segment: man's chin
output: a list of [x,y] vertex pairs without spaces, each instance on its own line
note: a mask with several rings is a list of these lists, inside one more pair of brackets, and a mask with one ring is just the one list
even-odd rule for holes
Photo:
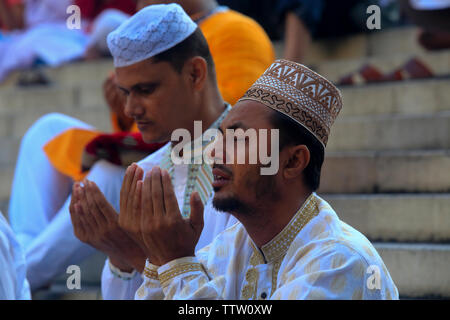
[[156,135],[144,132],[141,132],[143,141],[148,144],[160,143],[164,143],[168,142],[167,138],[166,140],[160,137],[161,136],[156,136]]
[[226,195],[215,194],[212,201],[213,206],[216,210],[228,213],[246,213],[250,210],[249,209],[245,204],[236,197],[234,196],[224,196]]

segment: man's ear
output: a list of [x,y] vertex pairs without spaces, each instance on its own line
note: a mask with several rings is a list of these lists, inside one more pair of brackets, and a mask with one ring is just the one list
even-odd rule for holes
[[200,89],[204,86],[207,79],[208,73],[208,67],[207,63],[205,59],[199,56],[194,56],[196,57],[191,58],[187,64],[187,70],[189,79],[195,89],[199,90]]
[[299,177],[309,164],[310,160],[310,151],[306,145],[294,145],[296,146],[286,147],[286,160],[284,161],[283,174],[284,179],[295,179]]

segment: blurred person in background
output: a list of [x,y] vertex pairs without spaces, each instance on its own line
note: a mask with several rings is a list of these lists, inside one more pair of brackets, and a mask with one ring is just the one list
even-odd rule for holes
[[343,1],[327,0],[250,0],[246,1],[236,0],[217,0],[222,4],[247,15],[255,19],[262,25],[273,41],[284,40],[283,57],[291,61],[304,62],[311,44],[312,40],[327,38],[335,38],[358,32],[368,32],[366,25],[367,16],[366,10],[369,5],[376,4],[382,6],[382,22],[384,26],[396,24],[396,17],[391,14],[395,11],[390,0],[347,0]]
[[68,16],[66,12],[68,6],[72,4],[72,0],[61,0],[57,1],[53,0],[24,0],[23,18],[22,30],[14,32],[4,33],[0,41],[0,81],[4,80],[7,75],[13,70],[29,68],[37,64],[46,64],[52,66],[56,66],[79,57],[83,55],[87,41],[86,35],[80,30],[75,29],[71,30],[67,28],[66,23]]
[[119,26],[124,21],[136,12],[136,0],[75,0],[74,4],[80,7],[81,15],[87,23],[85,29],[89,34],[89,40],[86,51],[84,55],[85,59],[94,59],[110,55],[106,42],[107,35]]
[[[8,30],[18,30],[14,32],[4,32],[0,38],[0,82],[4,80],[11,71],[27,69],[38,66],[45,65],[55,67],[71,61],[87,57],[96,57],[104,54],[105,50],[104,42],[107,34],[117,28],[121,21],[117,16],[125,16],[125,18],[134,13],[135,5],[133,0],[99,0],[95,1],[71,0],[22,0],[22,6],[18,0],[0,0],[0,18]],[[20,85],[46,84],[50,81],[39,71],[29,73],[25,73],[19,81]],[[67,22],[73,13],[67,13],[68,7],[74,4],[79,5],[81,13],[81,29],[68,29]],[[100,15],[105,11],[109,12],[105,15]]]
[[450,0],[400,0],[401,8],[409,20],[422,28],[418,36],[418,40],[421,45],[428,50],[437,50],[450,48]]
[[[68,209],[71,197],[71,187],[74,181],[79,181],[86,177],[96,182],[103,193],[112,192],[107,184],[107,177],[117,175],[122,169],[116,164],[105,161],[90,161],[89,171],[82,161],[88,145],[105,136],[92,126],[62,114],[49,114],[36,121],[27,132],[22,140],[15,172],[11,194],[9,209],[11,224],[25,250],[28,262],[28,275],[32,291],[40,288],[64,271],[67,265],[79,263],[95,252],[91,247],[80,242],[74,235]],[[275,58],[274,51],[269,38],[262,28],[253,20],[234,11],[218,6],[216,2],[211,0],[184,0],[178,2],[200,27],[207,41],[215,63],[218,86],[225,101],[233,104],[264,71]],[[118,136],[107,137],[111,143],[111,148],[116,149],[123,141],[141,145],[142,139],[134,122],[123,113],[126,99],[115,83],[115,76],[112,75],[106,79],[103,87],[105,98],[110,108],[113,127]],[[174,2],[172,1],[141,1],[138,2],[138,9],[153,4]],[[101,149],[93,152],[95,160],[98,154],[105,152]],[[155,150],[154,146],[147,145],[148,154]],[[118,203],[111,201],[114,208],[118,211]],[[138,161],[146,155],[134,160]]]

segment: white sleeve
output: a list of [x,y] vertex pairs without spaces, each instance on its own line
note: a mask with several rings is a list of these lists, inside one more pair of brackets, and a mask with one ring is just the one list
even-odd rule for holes
[[0,211],[0,294],[0,300],[27,300],[31,299],[30,291],[28,283],[26,279],[26,268],[25,261],[21,246],[17,241],[13,232],[9,226],[6,220]]
[[115,274],[112,271],[110,267],[109,259],[107,259],[104,266],[102,273],[101,285],[102,295],[104,300],[130,300],[134,299],[135,294],[137,290],[141,285],[143,281],[140,273],[136,272],[129,274],[125,273],[121,273],[121,275]]

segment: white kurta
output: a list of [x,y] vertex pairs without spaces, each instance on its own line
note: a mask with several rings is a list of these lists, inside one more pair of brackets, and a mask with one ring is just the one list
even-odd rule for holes
[[29,285],[26,279],[26,270],[25,259],[20,245],[17,241],[12,231],[2,213],[0,211],[0,294],[0,300],[28,300],[31,298]]
[[[69,210],[71,188],[73,181],[68,177],[60,173],[52,166],[43,150],[43,146],[57,135],[70,128],[93,128],[76,119],[60,114],[53,113],[40,118],[25,134],[21,144],[15,170],[9,206],[9,215],[11,226],[24,250],[27,262],[27,275],[32,291],[49,283],[52,279],[65,272],[68,266],[73,264],[77,265],[97,251],[91,247],[79,241],[74,235]],[[87,178],[95,182],[113,207],[118,211],[120,190],[125,169],[111,164],[105,161],[99,161],[91,170]]]
[[[102,291],[103,299],[109,300],[114,299],[133,299],[137,290],[143,282],[143,277],[140,273],[124,274],[121,279],[116,273],[112,273],[109,264],[109,260],[105,264],[102,275]],[[218,215],[212,206],[210,201],[205,205],[204,216],[204,227],[198,243],[197,242],[196,251],[211,243],[215,236],[238,221],[235,218],[225,213]],[[187,179],[187,165],[176,165],[174,172],[173,182],[175,194],[180,208],[182,207],[184,197],[184,193]],[[167,145],[138,163],[139,166],[143,168],[145,172],[151,171],[153,167],[160,164],[162,157],[169,145]]]
[[[143,282],[143,276],[136,272],[128,274],[119,272],[111,267],[108,259],[104,266],[102,277],[102,291],[103,299],[133,299],[136,291]],[[221,232],[237,222],[236,219],[227,213],[217,214],[212,205],[211,200],[205,204],[204,215],[204,227],[196,247],[196,251],[207,245]],[[175,165],[172,180],[180,211],[183,206],[185,192],[188,176],[188,165],[182,164],[180,165]],[[170,145],[168,144],[138,163],[139,166],[143,168],[144,172],[149,172],[155,166],[161,165],[164,157]]]
[[373,246],[363,235],[339,219],[329,204],[313,193],[284,229],[272,240],[258,250],[241,223],[237,223],[223,232],[208,246],[197,252],[195,257],[186,257],[172,261],[158,268],[146,262],[145,281],[136,294],[136,299],[330,299],[398,299],[398,291],[385,265]]

